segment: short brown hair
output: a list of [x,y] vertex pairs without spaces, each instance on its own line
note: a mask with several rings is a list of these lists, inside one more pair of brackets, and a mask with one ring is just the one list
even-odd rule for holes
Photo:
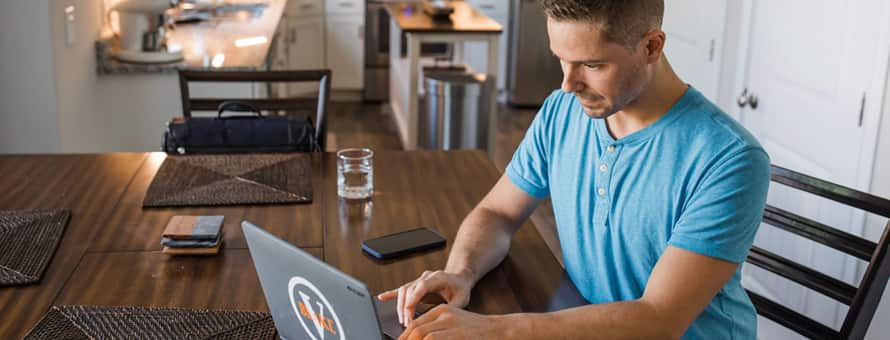
[[552,19],[562,21],[586,21],[598,25],[605,38],[610,41],[624,46],[631,49],[651,30],[661,27],[664,14],[664,0],[540,0],[546,15]]

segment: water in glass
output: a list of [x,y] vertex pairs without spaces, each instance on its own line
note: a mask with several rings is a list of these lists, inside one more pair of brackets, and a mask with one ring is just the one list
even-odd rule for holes
[[373,167],[372,158],[373,154],[370,150],[364,149],[351,149],[338,152],[338,196],[349,199],[363,199],[371,197],[373,193]]

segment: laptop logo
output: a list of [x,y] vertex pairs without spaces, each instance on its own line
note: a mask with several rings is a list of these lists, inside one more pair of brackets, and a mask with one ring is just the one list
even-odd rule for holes
[[345,340],[346,337],[339,319],[334,309],[324,295],[309,281],[302,277],[295,276],[290,279],[288,286],[288,295],[294,312],[303,329],[311,339],[315,340],[336,339]]

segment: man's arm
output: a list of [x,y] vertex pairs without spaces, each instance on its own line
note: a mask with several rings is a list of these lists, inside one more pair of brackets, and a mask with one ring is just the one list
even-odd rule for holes
[[461,308],[468,304],[470,291],[477,281],[504,259],[508,252],[513,235],[539,204],[541,200],[526,193],[511,182],[506,176],[502,176],[492,189],[464,220],[460,227],[444,270],[433,272],[427,271],[416,280],[408,283],[397,289],[382,293],[377,297],[382,300],[398,298],[397,307],[399,321],[406,325],[411,322],[417,305],[426,295],[437,294],[444,298],[450,306]]
[[510,332],[510,338],[591,338],[614,339],[679,339],[693,322],[736,271],[738,264],[717,259],[678,248],[669,246],[654,267],[642,297],[638,300],[586,306],[545,314],[516,314],[504,316],[506,324],[513,325],[503,331]]
[[717,259],[669,246],[654,268],[642,297],[638,300],[584,306],[551,313],[537,314],[479,315],[441,304],[419,318],[406,329],[400,339],[411,340],[482,338],[521,339],[679,339],[687,329],[734,273],[738,264]]
[[511,240],[515,233],[539,204],[541,200],[527,194],[512,183],[506,176],[502,176],[493,188],[471,213],[466,217],[460,227],[446,264],[445,271],[457,274],[466,275],[474,284],[504,259],[509,251]]

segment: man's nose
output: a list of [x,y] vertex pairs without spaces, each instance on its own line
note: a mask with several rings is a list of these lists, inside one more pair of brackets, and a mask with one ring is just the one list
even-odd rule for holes
[[571,93],[583,90],[583,84],[579,80],[576,74],[579,68],[570,64],[566,65],[564,64],[562,68],[564,75],[563,80],[561,84],[561,88],[563,92]]

